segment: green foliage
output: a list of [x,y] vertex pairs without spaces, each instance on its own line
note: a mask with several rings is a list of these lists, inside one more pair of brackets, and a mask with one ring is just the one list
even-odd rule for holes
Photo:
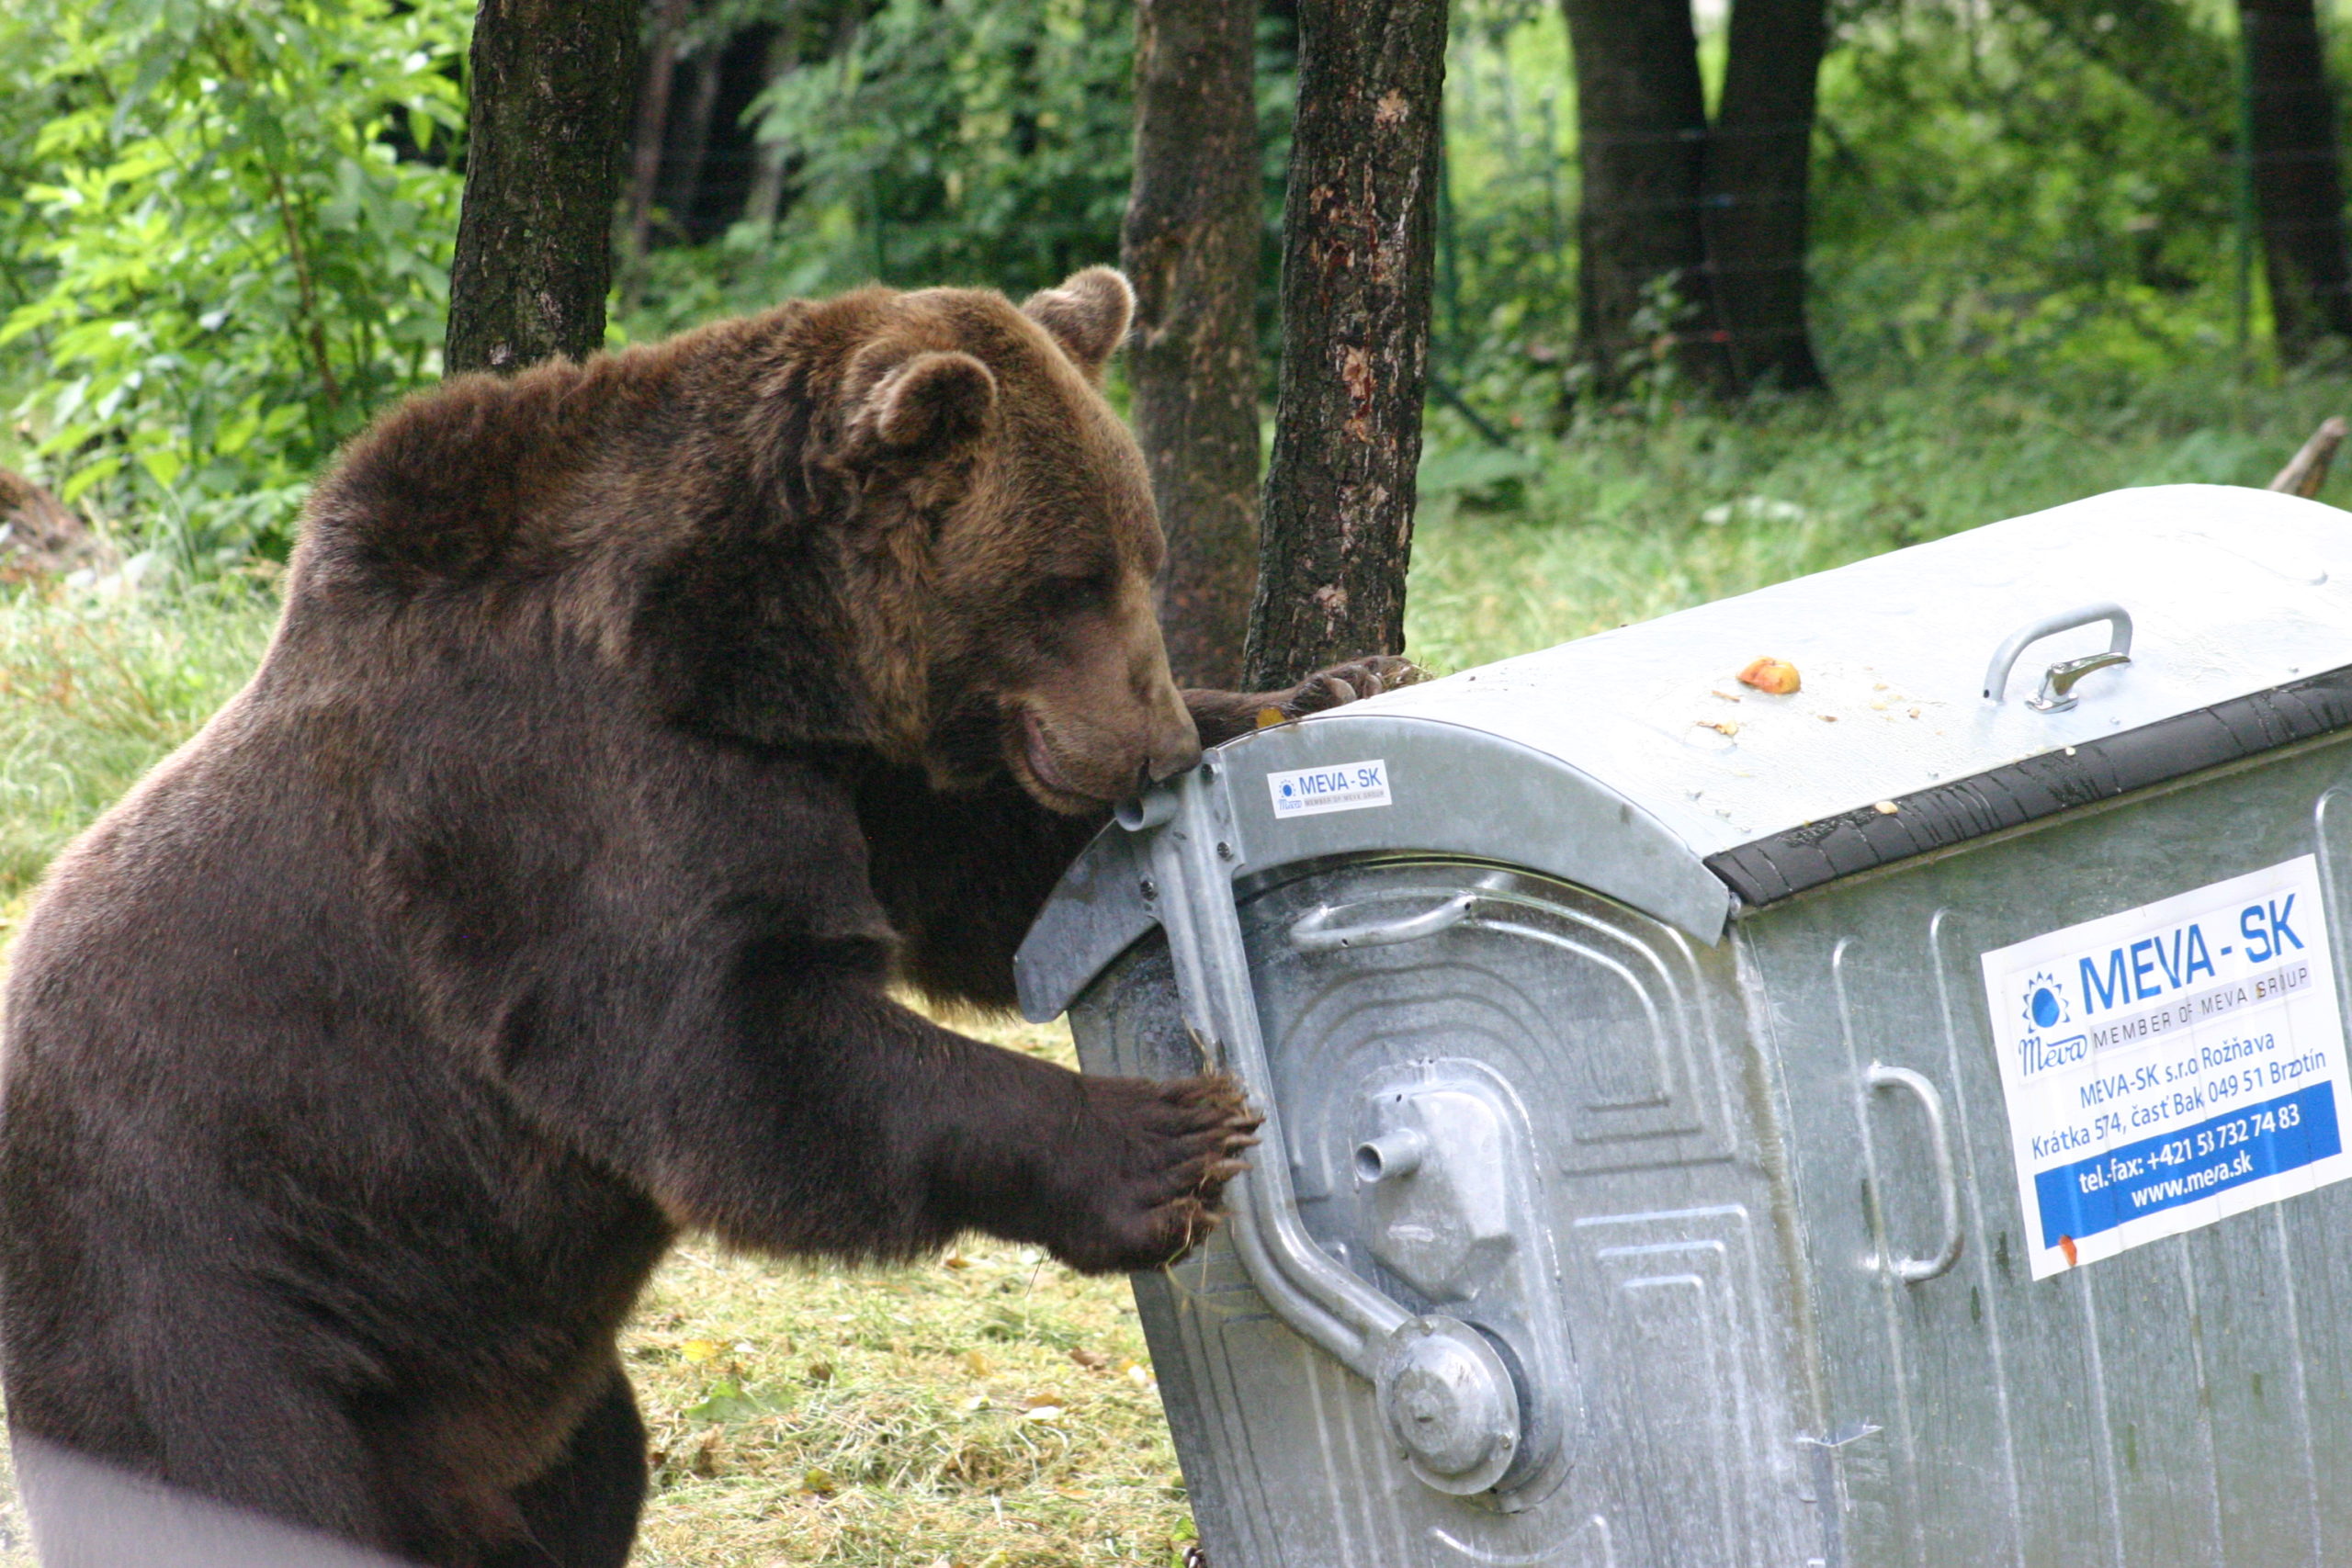
[[0,209],[0,270],[37,279],[0,325],[0,353],[40,367],[21,410],[62,497],[152,535],[187,569],[205,571],[254,550],[282,554],[288,525],[314,468],[385,400],[436,374],[459,180],[449,169],[397,156],[393,131],[416,149],[447,150],[463,120],[458,80],[471,8],[458,0],[36,0],[5,26],[47,108],[30,145],[0,116],[1,186],[23,185],[19,210]]
[[794,159],[793,202],[772,233],[746,225],[713,247],[656,254],[633,333],[661,333],[718,313],[880,280],[899,286],[982,285],[1016,292],[1053,284],[1080,267],[1114,259],[1131,168],[1132,8],[1122,0],[884,0],[831,57],[782,74],[756,107],[762,138],[788,147]]
[[1446,159],[1434,327],[1442,370],[1462,378],[1510,374],[1510,365],[1539,367],[1566,360],[1575,333],[1578,181],[1573,70],[1566,28],[1558,6],[1527,0],[1464,0],[1454,7],[1446,85]]
[[[2139,60],[2102,42],[2120,31],[2111,14],[2072,20],[2076,6],[2044,0],[2032,6],[1883,6],[1849,24],[1826,65],[1813,217],[1819,328],[1826,352],[1846,370],[1871,365],[1912,372],[1958,355],[2012,373],[2050,358],[2154,374],[2233,339],[2234,276],[2228,143],[2215,136],[2209,84],[2168,84],[2162,59]],[[2227,40],[2206,37],[2215,64],[2227,65]]]

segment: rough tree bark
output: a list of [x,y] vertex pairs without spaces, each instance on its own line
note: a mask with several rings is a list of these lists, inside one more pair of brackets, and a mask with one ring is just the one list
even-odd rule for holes
[[1792,391],[1821,390],[1826,385],[1812,351],[1806,310],[1806,222],[1810,157],[1819,67],[1827,38],[1825,0],[1736,0],[1730,13],[1726,71],[1714,124],[1707,139],[1702,221],[1709,277],[1733,389],[1744,393],[1767,383]]
[[2335,140],[2333,104],[2312,0],[2241,0],[2238,7],[2249,80],[2253,178],[2278,349],[2282,360],[2301,360],[2325,337],[2352,337],[2352,265],[2348,266],[2339,155]]
[[1283,364],[1244,682],[1256,690],[1287,685],[1323,665],[1367,653],[1400,653],[1428,348],[1447,0],[1299,0],[1298,101],[1284,219]]
[[1139,296],[1129,367],[1136,432],[1146,456],[1169,551],[1158,594],[1171,666],[1182,684],[1232,688],[1239,678],[1257,571],[1259,457],[1258,370],[1254,320],[1261,226],[1254,54],[1257,9],[1254,0],[1139,0],[1136,12],[1135,176],[1122,234],[1122,262]]
[[581,358],[602,348],[611,274],[611,231],[637,56],[638,6],[634,0],[481,0],[470,53],[472,84],[465,187],[451,276],[444,367],[449,373],[475,369],[511,371],[559,354]]
[[1657,330],[1638,328],[1634,320],[1662,279],[1671,279],[1688,318],[1678,325],[1679,357],[1687,372],[1712,385],[1724,381],[1728,368],[1715,321],[1701,216],[1708,128],[1690,0],[1561,0],[1574,56],[1582,192],[1579,206],[1579,352],[1605,384],[1618,380],[1626,359],[1659,338]]

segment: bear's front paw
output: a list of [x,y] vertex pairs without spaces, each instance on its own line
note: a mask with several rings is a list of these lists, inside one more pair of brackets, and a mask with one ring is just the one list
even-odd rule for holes
[[1083,1079],[1091,1110],[1106,1133],[1099,1163],[1073,1161],[1065,1177],[1070,1181],[1068,1224],[1050,1249],[1068,1265],[1086,1272],[1135,1271],[1159,1268],[1181,1258],[1215,1229],[1224,1184],[1248,1168],[1239,1156],[1258,1141],[1251,1135],[1263,1119],[1250,1111],[1237,1082],[1222,1074],[1165,1082],[1136,1078],[1091,1077]]
[[1424,672],[1403,657],[1381,655],[1344,662],[1316,672],[1283,696],[1279,705],[1285,718],[1297,718],[1419,682]]

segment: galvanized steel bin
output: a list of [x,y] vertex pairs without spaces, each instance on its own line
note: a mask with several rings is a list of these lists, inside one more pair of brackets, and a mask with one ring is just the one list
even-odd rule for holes
[[[1423,1565],[2336,1564],[2352,1562],[2352,1213],[2340,974],[2352,906],[2352,516],[2306,501],[2232,488],[2177,487],[2113,493],[1450,678],[1244,739],[1124,814],[1075,866],[1020,955],[1023,1007],[1040,1020],[1068,1010],[1089,1069],[1174,1076],[1222,1062],[1272,1115],[1228,1225],[1199,1255],[1136,1290],[1213,1568],[1419,1568]],[[1793,661],[1803,690],[1774,697],[1735,681],[1758,654]]]

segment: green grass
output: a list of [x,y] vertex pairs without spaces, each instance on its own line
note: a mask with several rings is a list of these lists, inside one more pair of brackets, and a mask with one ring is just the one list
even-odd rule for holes
[[[2338,378],[2238,391],[2227,378],[2184,375],[2152,387],[2087,380],[2015,386],[1992,379],[1847,390],[1838,401],[1768,403],[1741,413],[1590,420],[1562,442],[1521,433],[1516,454],[1477,444],[1447,412],[1435,414],[1408,604],[1408,650],[1433,670],[1458,670],[2112,489],[2172,482],[2267,483],[2326,415],[2352,412],[2352,389]],[[2352,457],[2346,459],[2320,499],[2352,504]]]
[[243,586],[164,599],[77,591],[41,592],[25,587],[0,606],[0,905],[18,897],[55,852],[157,760],[189,736],[249,675],[266,639],[275,605],[264,594]]
[[[658,1465],[638,1560],[650,1568],[791,1562],[1001,1568],[1170,1562],[1189,1535],[1188,1515],[1125,1284],[1071,1277],[1029,1249],[981,1244],[918,1268],[852,1272],[728,1256],[699,1241],[682,1247],[650,1289],[625,1341]],[[2127,396],[2018,390],[1851,392],[1838,404],[1590,422],[1562,444],[1521,434],[1522,455],[1504,459],[1459,444],[1439,419],[1410,597],[1411,649],[1434,668],[1460,668],[2119,485],[2189,479],[2263,483],[2344,393],[2336,385],[2296,385],[2236,399],[2188,379]],[[241,589],[118,597],[24,591],[0,604],[0,910],[16,913],[44,859],[235,689],[266,641],[268,600]],[[1058,1028],[981,1030],[1012,1046],[1068,1058],[1068,1037]],[[25,1562],[0,1545],[0,1568]]]

